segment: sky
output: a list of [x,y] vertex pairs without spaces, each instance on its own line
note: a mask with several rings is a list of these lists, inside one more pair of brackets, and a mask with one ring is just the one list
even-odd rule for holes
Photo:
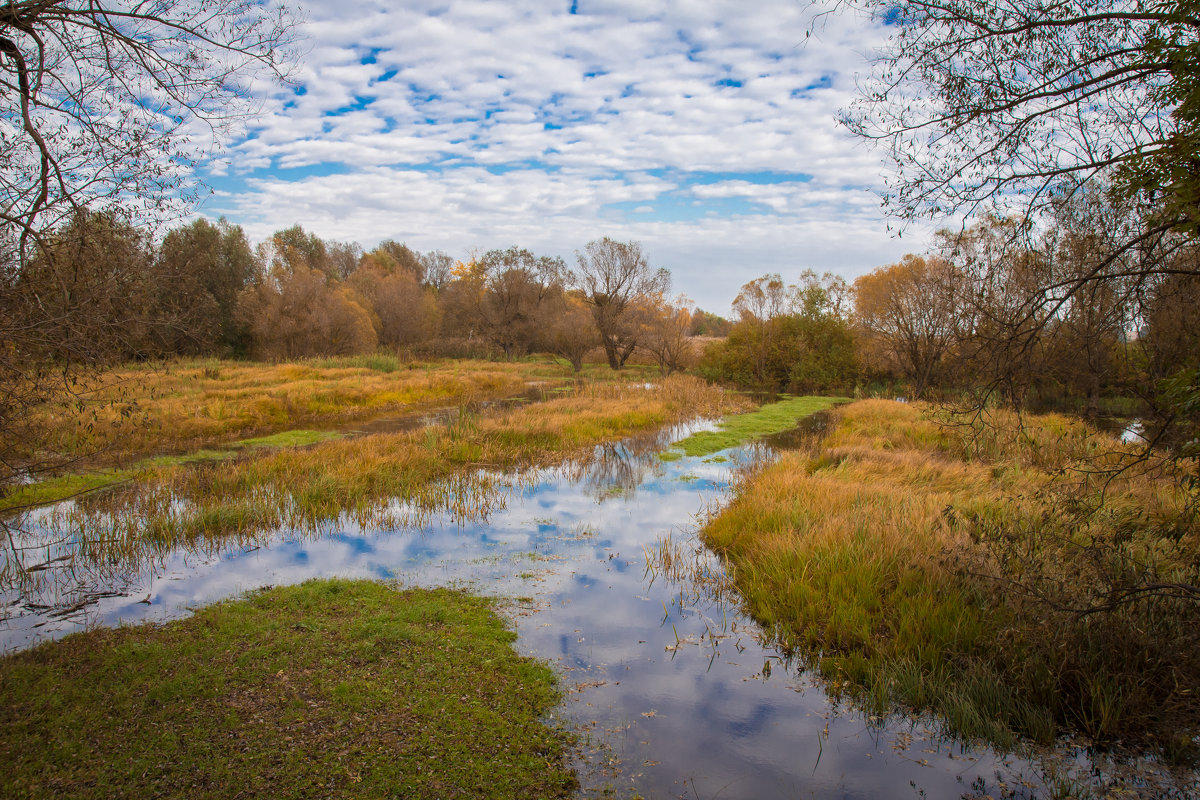
[[640,243],[652,266],[671,270],[674,289],[707,310],[726,315],[742,283],[771,272],[792,280],[804,269],[833,272],[850,279],[924,247],[928,234],[910,228],[898,239],[875,194],[887,173],[881,154],[839,127],[836,115],[856,97],[855,80],[886,33],[879,25],[846,11],[824,16],[811,37],[812,7],[804,0],[465,0],[374,2],[307,1],[301,55],[291,86],[260,85],[261,111],[201,174],[212,190],[199,213],[241,224],[254,241],[297,223],[326,239],[357,242],[368,248],[387,238],[420,250],[442,249],[455,257],[515,245],[574,264],[585,243],[605,236]]

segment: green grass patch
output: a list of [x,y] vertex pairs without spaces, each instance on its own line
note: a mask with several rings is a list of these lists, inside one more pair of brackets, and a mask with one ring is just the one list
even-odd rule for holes
[[236,455],[234,451],[205,449],[186,454],[160,456],[143,460],[129,468],[114,468],[62,475],[18,487],[0,500],[0,513],[10,510],[48,505],[145,477],[153,468],[179,466],[188,464],[222,460]]
[[409,367],[393,354],[366,354],[360,355],[315,358],[308,361],[313,367],[320,369],[341,369],[354,368],[367,369],[383,373],[390,373]]
[[233,446],[238,447],[262,447],[269,448],[309,446],[320,442],[343,438],[347,435],[338,431],[297,429],[285,431],[269,435],[240,440]]
[[[698,432],[672,445],[672,450],[693,457],[708,455],[743,444],[751,440],[790,430],[803,418],[847,400],[843,398],[808,396],[785,399],[764,405],[754,411],[725,417],[720,423],[718,430]],[[673,460],[664,453],[663,460]]]
[[237,454],[230,450],[202,449],[184,454],[158,456],[141,461],[136,469],[140,470],[150,467],[162,467],[222,460]]
[[60,476],[18,487],[0,499],[0,512],[55,503],[86,493],[102,489],[133,478],[137,473],[133,470],[108,469],[93,472]]
[[186,621],[81,633],[0,660],[0,751],[7,766],[0,780],[0,796],[36,798],[160,797],[164,798],[441,797],[565,797],[577,784],[566,764],[566,737],[540,720],[559,698],[550,668],[514,653],[512,639],[486,600],[449,590],[397,590],[382,584],[334,580],[274,589],[207,608]]

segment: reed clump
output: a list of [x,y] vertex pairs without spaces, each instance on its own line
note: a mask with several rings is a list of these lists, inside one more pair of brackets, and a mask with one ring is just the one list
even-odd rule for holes
[[899,704],[939,712],[951,732],[1009,746],[1021,735],[1046,743],[1061,732],[1081,733],[1098,742],[1134,741],[1155,746],[1172,758],[1190,760],[1192,736],[1200,729],[1200,704],[1191,688],[1200,684],[1197,634],[1198,598],[1151,589],[1161,585],[1196,586],[1200,540],[1183,483],[1136,459],[1132,449],[1063,416],[1028,417],[993,411],[987,425],[954,423],[922,406],[864,400],[838,410],[829,436],[812,452],[794,452],[737,485],[733,502],[708,522],[702,536],[728,560],[737,588],[755,616],[801,659],[879,714]]

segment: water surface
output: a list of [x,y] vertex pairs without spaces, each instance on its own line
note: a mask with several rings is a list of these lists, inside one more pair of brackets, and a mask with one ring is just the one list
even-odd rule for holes
[[[736,606],[647,562],[647,552],[669,536],[676,554],[691,565],[720,569],[695,541],[696,520],[725,500],[732,471],[748,461],[772,457],[771,446],[742,447],[711,457],[662,462],[656,453],[699,426],[684,426],[598,449],[589,460],[501,481],[499,504],[482,519],[447,511],[424,516],[420,525],[365,529],[345,519],[319,532],[275,531],[240,542],[183,548],[127,559],[86,558],[38,522],[54,516],[53,508],[34,514],[19,551],[34,579],[5,587],[0,646],[10,650],[88,626],[175,618],[193,608],[261,586],[331,576],[395,579],[409,585],[465,585],[476,591],[515,599],[508,607],[522,652],[556,663],[569,694],[555,715],[581,738],[580,769],[584,795],[710,798],[814,797],[821,798],[1040,796],[1045,787],[1041,767],[979,747],[969,748],[940,739],[931,720],[873,719],[831,697],[823,684],[787,662]],[[1079,751],[1062,750],[1056,768],[1085,774],[1093,764]]]

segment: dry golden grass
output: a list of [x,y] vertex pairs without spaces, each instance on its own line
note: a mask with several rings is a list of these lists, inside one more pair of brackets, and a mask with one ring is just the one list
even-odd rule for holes
[[130,366],[93,377],[91,384],[80,387],[83,403],[41,408],[34,419],[48,450],[63,456],[99,455],[105,464],[157,452],[180,452],[248,437],[316,424],[330,425],[390,414],[399,414],[521,393],[529,382],[570,379],[570,369],[548,361],[499,363],[463,360],[406,363],[388,355],[277,364],[207,360],[184,360],[157,365]]
[[1167,580],[1184,580],[1200,549],[1195,530],[1170,540],[1161,534],[1161,524],[1183,518],[1181,489],[1158,472],[1131,469],[1104,483],[1108,514],[1065,517],[1069,497],[1093,497],[1099,479],[1094,470],[1128,458],[1119,444],[1061,416],[1024,419],[996,411],[986,427],[949,426],[922,407],[870,399],[840,409],[830,434],[815,453],[790,453],[737,487],[735,501],[706,526],[704,539],[729,560],[737,588],[757,618],[836,685],[851,688],[879,712],[895,701],[940,711],[951,730],[1009,745],[1015,731],[1046,741],[1064,726],[1101,738],[1145,735],[1168,749],[1200,721],[1200,709],[1187,687],[1199,678],[1187,622],[1173,609],[1125,608],[1095,619],[1057,608],[1044,596],[1052,588],[1062,592],[1053,602],[1095,602],[1116,572],[1138,564]]

